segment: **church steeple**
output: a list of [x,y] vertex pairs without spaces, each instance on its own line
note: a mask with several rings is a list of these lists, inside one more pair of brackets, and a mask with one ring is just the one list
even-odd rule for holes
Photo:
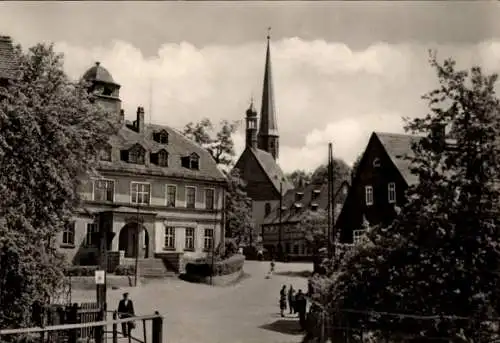
[[258,137],[258,148],[272,154],[275,160],[279,157],[279,138],[276,115],[274,92],[272,78],[271,58],[270,49],[270,28],[268,28],[267,45],[265,66],[263,88],[261,108],[260,119],[260,123]]

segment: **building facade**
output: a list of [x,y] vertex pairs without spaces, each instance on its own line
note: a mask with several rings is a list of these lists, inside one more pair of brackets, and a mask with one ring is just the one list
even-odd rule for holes
[[[316,211],[319,209],[328,210],[328,184],[316,184],[312,183],[289,191],[284,195],[280,214],[280,205],[274,207],[269,215],[265,218],[262,226],[264,246],[271,255],[275,255],[279,250],[279,244],[282,244],[282,251],[291,259],[305,259],[312,258],[314,252],[309,249],[305,239],[305,235],[300,226],[300,222],[304,213],[308,211]],[[342,208],[348,193],[349,185],[348,181],[342,181],[334,192],[332,199],[334,216],[337,218]]]
[[419,137],[410,135],[373,132],[367,146],[361,158],[344,205],[338,219],[337,225],[340,231],[340,243],[356,243],[370,225],[385,224],[392,222],[396,214],[396,207],[401,207],[405,202],[405,192],[408,187],[418,182],[418,177],[411,173],[410,166],[411,162],[408,158],[412,153],[412,145]]
[[84,202],[79,212],[60,235],[60,248],[70,261],[76,264],[95,264],[99,251],[99,234],[107,236],[108,270],[119,264],[129,264],[137,258],[143,260],[163,259],[170,261],[172,269],[177,269],[182,256],[191,255],[202,256],[215,247],[224,237],[222,216],[223,196],[226,180],[207,151],[172,128],[146,123],[144,109],[138,106],[135,122],[125,121],[119,94],[120,87],[105,68],[98,63],[83,74],[99,103],[120,118],[121,127],[118,134],[109,139],[109,144],[101,150],[98,174],[84,181],[80,191]]
[[252,217],[256,228],[259,232],[264,219],[271,211],[272,207],[277,206],[282,195],[294,187],[286,177],[277,162],[279,155],[279,137],[277,121],[272,76],[270,45],[270,38],[268,35],[266,54],[260,121],[252,103],[246,113],[246,141],[245,148],[234,167],[240,171],[240,175],[247,184],[246,188],[247,194],[252,200]]

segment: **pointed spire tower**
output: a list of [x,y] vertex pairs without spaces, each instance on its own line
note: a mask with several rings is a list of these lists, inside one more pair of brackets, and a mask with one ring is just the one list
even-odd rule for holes
[[275,160],[279,158],[279,138],[276,115],[274,92],[272,78],[271,58],[270,53],[270,29],[269,27],[267,38],[267,47],[266,56],[264,77],[262,99],[260,118],[260,125],[258,135],[258,148],[268,152],[272,155]]

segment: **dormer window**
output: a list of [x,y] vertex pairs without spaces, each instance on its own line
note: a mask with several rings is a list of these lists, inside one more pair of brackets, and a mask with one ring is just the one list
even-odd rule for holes
[[199,170],[199,155],[195,153],[190,154],[192,155],[186,156],[181,158],[181,163],[182,167],[190,169]]
[[140,164],[145,164],[145,149],[140,145],[138,144],[129,149],[128,154],[128,161],[129,163]]
[[108,145],[107,145],[99,151],[99,159],[102,161],[111,161],[112,159],[112,147]]
[[164,167],[168,166],[168,153],[166,150],[162,149],[156,153],[151,153],[150,157],[150,161],[151,163],[159,166]]
[[153,140],[161,144],[168,144],[168,134],[165,130],[161,130],[161,131],[153,133]]

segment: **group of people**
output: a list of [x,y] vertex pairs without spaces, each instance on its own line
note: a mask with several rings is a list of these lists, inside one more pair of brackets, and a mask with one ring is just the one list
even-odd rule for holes
[[305,329],[307,301],[306,296],[300,288],[296,294],[292,285],[290,285],[288,291],[287,290],[285,285],[283,285],[280,294],[280,309],[281,317],[285,317],[285,313],[288,304],[289,314],[299,314],[299,322],[302,329]]

